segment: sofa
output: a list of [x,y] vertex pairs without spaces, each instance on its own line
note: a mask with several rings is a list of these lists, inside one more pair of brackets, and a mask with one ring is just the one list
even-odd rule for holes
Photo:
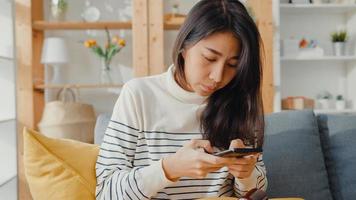
[[[356,115],[315,115],[312,110],[304,110],[302,111],[287,111],[266,115],[265,119],[266,123],[264,147],[264,160],[267,170],[268,184],[268,188],[267,192],[270,198],[287,197],[299,197],[308,200],[356,200]],[[95,144],[101,144],[105,130],[110,119],[110,114],[103,114],[98,117],[95,129]]]

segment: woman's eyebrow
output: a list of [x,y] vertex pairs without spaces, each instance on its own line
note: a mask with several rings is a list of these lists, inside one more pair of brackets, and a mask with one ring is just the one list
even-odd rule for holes
[[208,47],[204,47],[207,49],[211,51],[211,52],[220,56],[222,56],[222,52],[221,54],[220,52]]
[[[208,47],[204,47],[213,53],[217,55],[222,56],[222,55],[223,54],[218,51]],[[230,58],[231,59],[236,59],[237,61],[238,57],[239,56],[235,56]]]

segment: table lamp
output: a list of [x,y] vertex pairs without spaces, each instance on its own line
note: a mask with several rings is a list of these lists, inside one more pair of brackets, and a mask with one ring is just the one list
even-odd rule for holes
[[[66,43],[64,39],[63,38],[55,37],[47,37],[49,38],[45,38],[42,50],[41,63],[46,65],[45,66],[45,84],[60,84],[61,82],[61,73],[60,68],[61,66],[69,61],[69,57],[68,55]],[[48,100],[51,98],[50,93],[49,93],[45,91],[45,99]],[[52,76],[50,76],[49,71],[48,73],[50,66],[52,69]]]

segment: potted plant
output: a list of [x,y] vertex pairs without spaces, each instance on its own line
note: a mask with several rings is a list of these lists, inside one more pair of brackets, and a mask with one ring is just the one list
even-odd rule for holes
[[318,95],[317,99],[318,105],[319,108],[322,109],[329,109],[330,107],[330,102],[332,98],[332,96],[329,92],[325,91]]
[[94,54],[98,56],[101,60],[101,74],[100,81],[101,79],[101,84],[112,84],[115,82],[117,84],[123,84],[123,81],[120,73],[115,75],[115,80],[114,82],[111,74],[111,64],[112,58],[124,48],[126,44],[125,40],[117,36],[113,36],[111,39],[110,33],[108,29],[105,29],[107,37],[107,41],[105,46],[102,46],[98,45],[97,41],[93,39],[89,39],[84,42],[85,47],[91,49]]
[[336,31],[331,33],[331,37],[333,45],[333,51],[335,56],[341,56],[345,55],[346,42],[348,34],[347,35],[347,31],[343,30],[339,31]]
[[336,104],[335,102],[336,108],[336,110],[344,110],[346,107],[346,102],[343,96],[341,95],[337,95],[336,100]]

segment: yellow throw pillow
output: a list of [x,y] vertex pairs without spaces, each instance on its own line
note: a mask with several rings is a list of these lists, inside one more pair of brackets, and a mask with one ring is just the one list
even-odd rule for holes
[[49,138],[32,130],[25,129],[23,134],[24,138],[24,160],[25,174],[33,199],[37,200],[60,199],[70,200],[95,199],[95,190],[96,184],[95,165],[99,151],[99,146],[66,139],[59,139]]

